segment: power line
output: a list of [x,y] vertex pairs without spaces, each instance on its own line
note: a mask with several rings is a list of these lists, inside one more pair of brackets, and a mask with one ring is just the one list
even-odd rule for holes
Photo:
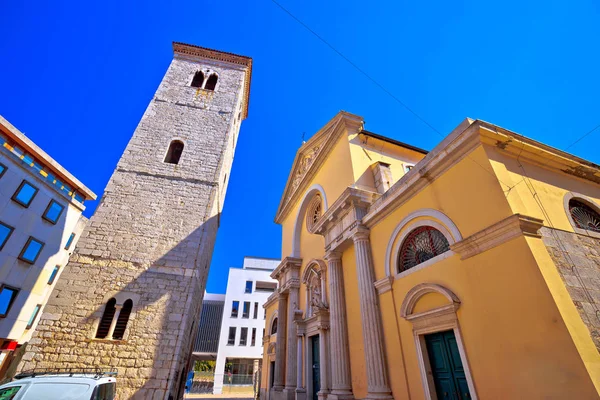
[[[380,83],[372,77],[321,36],[298,18],[281,4],[275,0],[270,0],[276,5],[307,30],[358,71],[402,106],[419,120],[433,131],[443,138],[445,137],[443,134],[400,99],[387,89]],[[501,181],[495,173],[489,170],[468,155],[466,157],[491,175],[500,183],[510,189],[510,186]]]
[[567,150],[582,140],[589,135],[595,131],[599,128],[600,128],[600,124],[599,124],[591,130],[586,133],[579,138],[566,148],[565,150]]

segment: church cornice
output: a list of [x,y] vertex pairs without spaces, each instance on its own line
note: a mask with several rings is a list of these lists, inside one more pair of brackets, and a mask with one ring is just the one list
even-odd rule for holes
[[357,133],[361,131],[364,122],[362,117],[342,111],[341,111],[322,128],[309,140],[301,146],[297,152],[275,219],[276,223],[281,224],[307,189],[309,184],[316,174],[342,134],[349,132],[349,131]]

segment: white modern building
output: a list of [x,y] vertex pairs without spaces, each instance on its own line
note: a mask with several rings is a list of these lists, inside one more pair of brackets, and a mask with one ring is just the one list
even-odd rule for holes
[[0,115],[0,379],[11,374],[12,366],[16,366],[22,345],[30,340],[45,304],[87,222],[82,213],[85,208],[84,201],[96,198],[96,195]]
[[263,353],[262,340],[264,335],[265,319],[265,312],[263,305],[267,299],[277,288],[277,281],[270,278],[270,274],[279,264],[281,260],[251,257],[244,257],[243,268],[230,268],[226,292],[215,371],[214,388],[214,394],[221,394],[225,385],[252,385],[254,375],[259,368]]

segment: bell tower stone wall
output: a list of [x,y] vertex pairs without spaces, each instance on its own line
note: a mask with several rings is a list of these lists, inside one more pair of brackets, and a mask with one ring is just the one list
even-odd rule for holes
[[[191,349],[196,333],[201,305],[240,125],[247,113],[252,62],[250,58],[174,42],[174,58],[127,146],[105,190],[104,196],[78,243],[40,318],[37,329],[29,343],[20,367],[23,371],[42,368],[117,368],[118,399],[177,399],[182,397]],[[115,321],[126,300],[134,301],[123,339],[95,338],[107,303],[112,297],[116,300]],[[164,161],[173,139],[184,144],[179,162],[175,165]],[[204,73],[204,85],[199,88],[190,86],[197,71]],[[205,84],[212,73],[218,77],[215,90],[206,90]]]

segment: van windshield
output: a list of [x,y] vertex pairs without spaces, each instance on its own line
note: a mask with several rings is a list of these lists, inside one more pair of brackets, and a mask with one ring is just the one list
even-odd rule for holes
[[9,400],[13,399],[21,388],[23,386],[12,386],[6,388],[0,389],[0,400]]
[[83,383],[71,383],[59,382],[45,383],[39,382],[41,383],[34,383],[25,394],[30,398],[37,400],[78,400],[82,399],[82,396],[89,392],[91,393],[90,385]]

